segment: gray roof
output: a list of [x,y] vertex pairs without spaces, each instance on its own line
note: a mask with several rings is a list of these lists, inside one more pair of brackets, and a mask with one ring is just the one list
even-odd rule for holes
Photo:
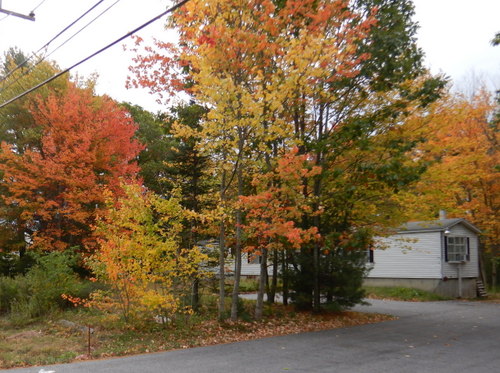
[[477,233],[482,233],[479,229],[469,222],[462,218],[454,218],[452,219],[445,219],[429,221],[407,222],[409,223],[404,224],[398,228],[398,233],[423,232],[440,231],[444,231],[458,224],[462,224],[471,230]]

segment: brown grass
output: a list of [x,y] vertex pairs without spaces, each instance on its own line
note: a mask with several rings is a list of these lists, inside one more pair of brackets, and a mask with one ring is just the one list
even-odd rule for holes
[[[360,325],[393,319],[392,316],[352,312],[328,313],[313,316],[309,313],[295,313],[291,308],[276,306],[274,315],[260,322],[218,322],[213,320],[193,319],[188,323],[178,323],[167,326],[154,325],[147,330],[101,323],[95,316],[86,318],[81,313],[77,316],[82,325],[93,324],[96,332],[91,336],[91,355],[87,354],[88,343],[86,334],[79,331],[69,330],[55,321],[41,321],[20,329],[9,326],[6,319],[0,319],[0,368],[8,368],[69,362],[77,360],[100,358],[170,350],[234,342],[274,336]],[[70,319],[71,315],[65,313],[64,317]]]

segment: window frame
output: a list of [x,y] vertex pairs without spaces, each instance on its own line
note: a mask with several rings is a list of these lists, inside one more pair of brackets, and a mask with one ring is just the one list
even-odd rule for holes
[[374,264],[374,250],[375,249],[369,248],[366,253],[366,263],[369,264]]
[[262,255],[258,255],[250,253],[247,253],[247,264],[252,265],[252,264],[256,264],[260,265],[262,262]]
[[[445,235],[444,243],[445,245],[445,261],[449,263],[461,263],[470,261],[470,237],[461,235]],[[460,257],[465,259],[456,260]],[[457,248],[462,248],[458,251]],[[461,241],[463,242],[456,242]]]

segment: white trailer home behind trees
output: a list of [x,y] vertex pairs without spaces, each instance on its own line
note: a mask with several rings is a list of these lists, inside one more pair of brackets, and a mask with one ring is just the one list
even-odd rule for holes
[[440,220],[433,221],[411,222],[400,227],[395,235],[379,239],[379,249],[372,250],[369,256],[371,269],[365,280],[365,286],[396,286],[416,288],[433,292],[441,295],[455,297],[476,297],[476,281],[479,277],[479,229],[464,219],[447,219],[442,215]]

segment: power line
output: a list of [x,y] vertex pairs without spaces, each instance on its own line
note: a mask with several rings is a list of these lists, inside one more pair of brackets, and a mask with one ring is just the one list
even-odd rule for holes
[[[55,40],[81,19],[85,16],[105,0],[100,0],[80,16],[72,22],[61,31],[52,38],[35,52],[34,51],[33,56],[34,56],[44,49],[45,49]],[[14,69],[10,71],[2,77],[0,78],[0,82],[3,82],[5,80],[16,71],[20,68],[24,66],[33,57],[31,56],[24,60],[24,61],[17,65]],[[35,9],[39,7],[45,0],[38,5]]]
[[[21,78],[27,75],[36,68],[39,64],[45,60],[68,42],[71,40],[85,29],[99,18],[109,10],[121,0],[116,0],[116,1],[81,28],[62,43],[60,44],[53,50],[42,58],[38,60],[35,64],[31,66],[19,77],[8,85],[3,87],[0,92],[4,91],[13,85],[19,82]],[[16,69],[9,73],[12,74]],[[6,79],[2,79],[1,82]]]
[[35,7],[31,12],[32,13],[33,13],[47,0],[43,0],[36,6]]
[[104,1],[105,0],[100,0],[90,8],[80,16],[67,26],[55,36],[50,40],[35,53],[37,53],[43,49],[47,48],[49,45],[51,43],[75,24],[89,13]]
[[183,0],[140,26],[133,30],[127,33],[106,46],[100,49],[92,54],[46,80],[13,98],[5,102],[0,105],[0,109],[34,91],[38,89],[68,72],[72,69],[78,66],[96,56],[125,39],[156,21],[166,15],[176,10],[188,2],[190,0]]
[[119,2],[122,0],[117,0],[107,8],[104,10],[89,22],[84,26],[81,28],[71,36],[58,46],[52,51],[43,58],[44,59],[45,59],[54,53],[68,42],[71,40],[89,26],[99,18],[113,7]]

